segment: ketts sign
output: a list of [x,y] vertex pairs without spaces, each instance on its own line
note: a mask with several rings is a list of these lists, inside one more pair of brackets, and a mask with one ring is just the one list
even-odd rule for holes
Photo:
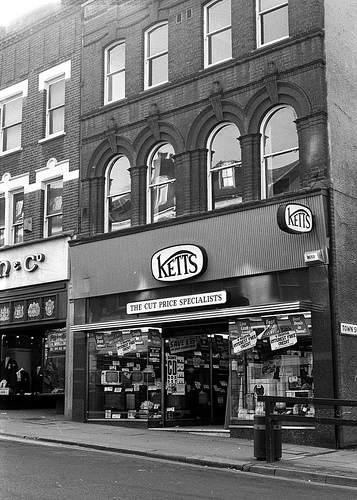
[[168,282],[179,281],[195,277],[205,272],[207,265],[207,256],[205,251],[202,247],[190,244],[183,244],[165,248],[157,252],[152,256],[151,265],[152,274],[156,280]]
[[288,203],[279,206],[277,213],[277,220],[279,228],[285,232],[297,234],[302,233],[307,233],[311,231],[313,227],[313,215],[310,209],[303,205],[292,203]]

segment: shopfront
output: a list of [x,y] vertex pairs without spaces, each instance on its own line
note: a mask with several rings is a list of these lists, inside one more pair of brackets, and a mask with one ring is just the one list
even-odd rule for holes
[[[107,419],[129,423],[137,420],[151,427],[166,426],[219,425],[228,429],[250,427],[255,414],[263,413],[264,409],[257,400],[259,394],[286,396],[312,395],[314,384],[311,311],[306,309],[311,305],[309,301],[295,301],[267,307],[253,308],[248,306],[216,309],[214,318],[197,321],[192,314],[187,313],[186,321],[179,324],[171,314],[161,318],[161,323],[154,317],[137,323],[136,327],[102,329],[87,332],[88,372],[88,397],[87,420],[92,421]],[[280,405],[281,412],[314,415],[314,407],[287,407]],[[274,315],[267,313],[271,309],[277,311]]]
[[18,247],[2,251],[1,271],[0,330],[1,339],[0,346],[1,359],[0,370],[0,402],[1,408],[57,407],[58,411],[63,411],[65,388],[67,295],[68,279],[68,239],[60,238],[52,241]]
[[[308,199],[309,209],[313,211],[315,223],[312,231],[301,233],[285,232],[276,218],[281,206],[271,203],[258,209],[212,217],[165,228],[152,228],[144,233],[131,233],[100,240],[71,243],[73,323],[70,328],[73,346],[73,383],[72,416],[74,420],[107,422],[123,425],[159,427],[201,425],[219,425],[231,430],[232,435],[243,435],[246,429],[252,430],[254,415],[265,411],[256,398],[261,394],[289,396],[328,394],[333,386],[331,366],[332,352],[329,330],[329,317],[327,261],[307,265],[307,255],[317,252],[317,260],[327,254],[323,196]],[[276,410],[310,416],[316,411],[312,406],[281,406]],[[137,249],[134,262],[130,250],[133,246]],[[106,267],[95,258],[99,254]],[[303,207],[307,199],[298,201]]]

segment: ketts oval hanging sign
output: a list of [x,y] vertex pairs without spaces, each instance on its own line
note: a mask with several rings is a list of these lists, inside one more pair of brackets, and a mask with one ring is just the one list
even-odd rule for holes
[[298,234],[299,233],[307,233],[311,231],[313,227],[313,215],[310,209],[306,206],[294,203],[288,203],[279,206],[277,213],[277,220],[279,228],[284,231],[290,233]]
[[182,244],[168,247],[157,252],[152,256],[151,263],[151,268],[153,276],[156,280],[168,282],[179,281],[195,277],[205,272],[207,267],[207,255],[204,249],[200,246],[189,244]]

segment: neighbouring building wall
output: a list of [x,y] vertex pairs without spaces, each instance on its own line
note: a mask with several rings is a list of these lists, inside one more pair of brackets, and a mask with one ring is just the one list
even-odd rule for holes
[[[332,246],[334,258],[331,269],[333,273],[332,279],[333,307],[334,314],[335,366],[338,374],[337,378],[339,385],[336,397],[347,399],[356,399],[357,389],[357,336],[340,334],[340,323],[357,324],[356,293],[357,264],[356,255],[357,228],[356,223],[357,199],[356,151],[357,141],[356,137],[357,127],[357,61],[353,48],[353,42],[357,36],[357,19],[356,6],[354,0],[343,0],[339,3],[332,0],[325,0],[326,71],[329,142],[331,186],[331,216]],[[344,428],[343,433],[343,442],[347,444],[357,434],[354,428]],[[352,409],[346,408],[346,413]]]

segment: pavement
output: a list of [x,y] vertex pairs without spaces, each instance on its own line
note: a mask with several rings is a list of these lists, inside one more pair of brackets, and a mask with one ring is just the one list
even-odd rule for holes
[[23,439],[38,442],[54,443],[63,445],[128,454],[217,468],[224,468],[238,470],[246,473],[267,475],[282,478],[306,481],[357,488],[357,447],[353,449],[338,450],[282,443],[282,458],[272,463],[267,463],[254,457],[254,440],[230,438],[228,432],[218,428],[187,428],[145,429],[90,423],[80,423],[69,421],[65,416],[55,413],[54,409],[37,409],[35,410],[0,410],[0,439]]

